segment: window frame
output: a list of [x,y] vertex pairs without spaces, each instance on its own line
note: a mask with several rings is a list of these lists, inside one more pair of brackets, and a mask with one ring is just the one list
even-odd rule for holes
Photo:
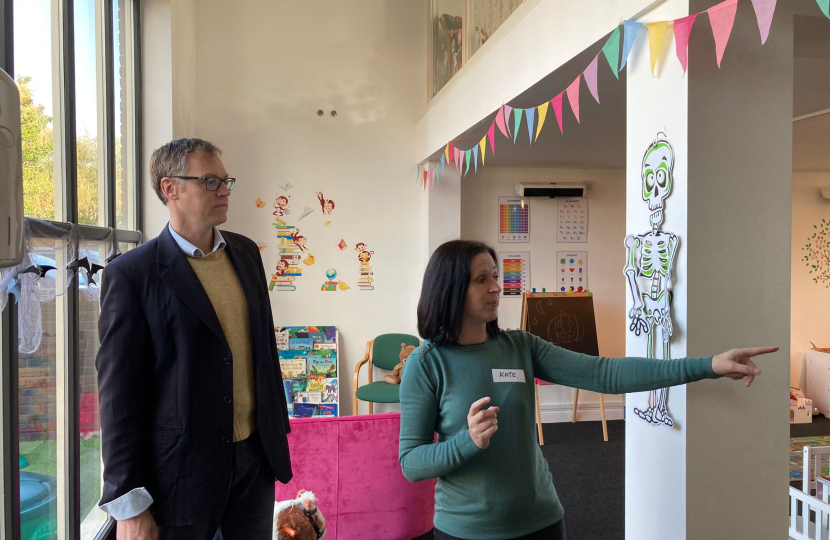
[[[103,37],[103,45],[96,43],[97,54],[102,56],[100,79],[104,83],[103,102],[98,109],[104,113],[104,129],[98,136],[104,138],[104,152],[99,157],[99,169],[105,171],[104,196],[105,208],[99,208],[99,215],[104,214],[104,226],[78,225],[74,21],[74,0],[52,0],[52,18],[53,40],[58,40],[59,54],[53,57],[53,69],[59,78],[59,110],[55,111],[56,138],[55,155],[60,157],[61,180],[55,186],[56,195],[62,190],[62,221],[52,221],[53,225],[66,229],[75,226],[87,241],[103,240],[117,224],[115,128],[115,97],[113,0],[96,0],[96,33]],[[58,347],[56,363],[56,397],[58,428],[58,515],[58,537],[63,540],[80,540],[81,513],[80,418],[80,329],[78,276],[74,276],[68,290],[58,301],[63,340]],[[0,478],[0,536],[13,540],[20,540],[19,457],[19,372],[17,344],[17,307],[11,298],[0,318],[0,457],[4,458]],[[134,216],[135,229],[116,229],[118,242],[138,245],[142,241],[141,166],[142,145],[140,0],[124,0],[129,60],[132,69],[129,77],[133,99],[131,105],[132,127],[128,150],[133,156],[128,199],[124,210],[126,215]],[[13,0],[0,0],[0,66],[14,78],[14,51]],[[95,540],[110,537],[114,531],[115,520],[109,517],[95,536]]]

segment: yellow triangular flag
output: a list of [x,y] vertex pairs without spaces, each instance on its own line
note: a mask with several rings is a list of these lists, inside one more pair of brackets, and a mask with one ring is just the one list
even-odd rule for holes
[[538,115],[538,121],[535,138],[534,140],[537,139],[544,123],[549,103],[548,100],[541,105],[537,107]]
[[650,55],[651,59],[651,68],[653,76],[655,76],[655,68],[665,33],[668,21],[659,21],[661,22],[646,23],[648,30]]
[[445,159],[447,164],[451,163],[450,162],[449,153],[449,145],[448,143],[445,147]]
[[486,146],[486,141],[487,139],[486,134],[481,140],[479,144],[480,148],[480,152],[482,160],[482,165],[484,165],[484,161]]

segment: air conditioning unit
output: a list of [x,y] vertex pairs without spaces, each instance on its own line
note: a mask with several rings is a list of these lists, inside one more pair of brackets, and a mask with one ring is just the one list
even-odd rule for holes
[[525,197],[547,197],[551,198],[560,197],[584,197],[589,187],[587,184],[567,183],[515,183],[515,189],[517,194]]
[[23,260],[23,190],[22,167],[21,124],[20,99],[18,89],[13,79],[0,68],[0,194],[0,263],[0,267],[8,267],[17,265]]

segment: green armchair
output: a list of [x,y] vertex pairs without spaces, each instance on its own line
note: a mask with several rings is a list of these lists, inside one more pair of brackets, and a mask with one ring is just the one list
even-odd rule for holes
[[[366,356],[355,366],[353,389],[353,414],[358,415],[358,401],[365,401],[369,403],[369,414],[373,414],[373,403],[396,403],[400,402],[399,393],[400,385],[388,383],[382,380],[373,383],[373,366],[390,371],[400,362],[399,356],[402,344],[418,346],[422,342],[415,336],[404,334],[383,334],[367,342]],[[368,383],[360,387],[358,380],[361,367],[368,363]]]

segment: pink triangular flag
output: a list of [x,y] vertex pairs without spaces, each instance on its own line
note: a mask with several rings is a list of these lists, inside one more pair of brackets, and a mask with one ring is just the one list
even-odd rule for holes
[[448,150],[449,156],[449,164],[452,164],[456,156],[454,144],[450,142],[448,144],[449,152]]
[[713,33],[716,46],[717,64],[720,69],[722,58],[732,30],[737,9],[737,4],[738,0],[726,0],[708,9],[708,12]]
[[761,37],[761,44],[764,44],[768,37],[773,16],[776,6],[777,0],[751,0],[755,11]]
[[510,136],[510,132],[509,123],[510,116],[513,109],[512,107],[505,105],[503,106],[504,112],[504,122],[506,126],[507,132],[507,136]]
[[495,127],[492,123],[488,130],[487,135],[490,145],[491,151],[494,155],[494,131]]
[[457,168],[458,173],[460,174],[461,172],[461,151],[456,147],[455,149],[454,147],[455,155],[455,160]]
[[[497,113],[495,123],[498,127],[503,136],[508,137],[507,131],[505,125],[504,108],[504,104]],[[491,145],[492,147],[492,140]]]
[[562,106],[563,97],[562,92],[555,97],[551,101],[552,107],[554,111],[558,124],[560,128],[560,132],[563,133],[563,127],[562,112],[563,104]]
[[581,77],[577,75],[577,77],[570,86],[566,90],[567,95],[570,105],[578,123],[580,122],[579,109],[579,93],[580,81]]
[[596,56],[583,73],[587,87],[597,103],[601,103],[598,95],[597,80],[598,56]]
[[685,73],[687,69],[688,61],[688,46],[690,34],[694,23],[699,14],[697,13],[686,17],[674,20],[673,24],[676,47],[676,53],[678,58]]

